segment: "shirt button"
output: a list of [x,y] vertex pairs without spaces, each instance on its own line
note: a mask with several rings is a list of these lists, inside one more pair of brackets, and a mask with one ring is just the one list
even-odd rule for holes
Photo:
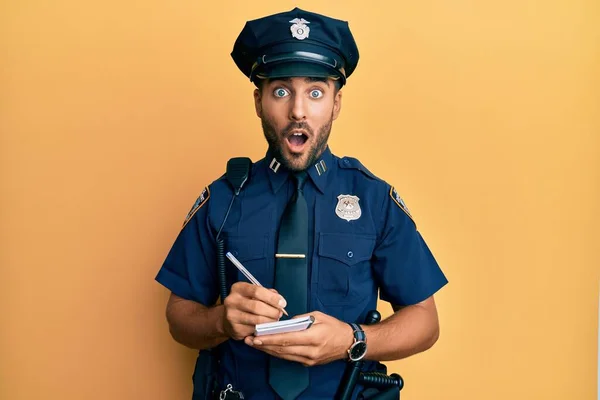
[[353,252],[351,251],[350,250],[347,254],[348,257],[351,258],[353,257]]
[[344,163],[347,164],[351,163],[350,162],[348,159],[344,159]]

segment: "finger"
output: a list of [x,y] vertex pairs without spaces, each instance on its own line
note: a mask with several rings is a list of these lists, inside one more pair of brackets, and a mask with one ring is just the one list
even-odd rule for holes
[[239,286],[236,288],[243,297],[252,298],[263,302],[272,306],[272,307],[280,309],[286,307],[287,303],[285,299],[281,295],[266,288],[259,286],[249,284],[245,284]]
[[[280,319],[282,315],[284,312],[286,316],[290,316],[289,315],[284,309],[285,305],[282,305],[281,308],[282,312],[279,317]],[[277,294],[279,293],[276,289],[272,288],[270,288],[269,291],[270,291]],[[286,303],[284,298],[282,296],[282,299],[284,299],[284,303]],[[280,302],[279,304],[284,304]]]
[[243,293],[247,293],[254,285],[247,282],[243,282],[239,281],[232,284],[232,285],[230,290],[231,294],[236,293],[243,295]]
[[281,309],[273,307],[270,305],[258,300],[246,300],[237,304],[237,308],[242,311],[247,313],[252,314],[259,316],[269,318],[267,319],[278,321],[282,313]]
[[313,317],[313,325],[318,323],[322,323],[326,321],[329,316],[318,311],[313,311],[313,312],[302,314],[295,315],[291,318],[301,318],[310,316]]
[[[277,304],[285,304],[285,300],[279,295],[265,288],[243,282],[236,282],[231,289],[231,294],[225,299],[225,303],[228,307],[243,310],[247,312],[265,316],[277,320],[281,317],[282,308]],[[259,305],[258,302],[265,304],[268,308]]]
[[262,336],[253,340],[259,341],[258,345],[273,346],[280,346],[284,347],[300,345],[301,346],[309,346],[315,344],[317,341],[318,332],[309,332],[306,329],[305,331],[282,333]]
[[227,318],[231,323],[236,324],[247,325],[252,326],[252,331],[248,334],[254,334],[255,332],[254,325],[270,322],[276,322],[281,314],[277,314],[277,318],[272,318],[267,316],[254,314],[240,309],[236,309],[230,311]]

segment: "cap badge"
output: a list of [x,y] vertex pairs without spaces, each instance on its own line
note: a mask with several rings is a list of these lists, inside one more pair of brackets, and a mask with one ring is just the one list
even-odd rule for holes
[[293,24],[290,28],[293,37],[299,40],[303,40],[309,37],[310,28],[306,24],[311,23],[302,18],[296,18],[288,22],[293,23]]
[[335,209],[336,215],[342,219],[349,221],[356,220],[360,218],[361,214],[361,209],[359,205],[359,199],[357,196],[349,195],[342,195],[344,194],[338,196],[338,202]]

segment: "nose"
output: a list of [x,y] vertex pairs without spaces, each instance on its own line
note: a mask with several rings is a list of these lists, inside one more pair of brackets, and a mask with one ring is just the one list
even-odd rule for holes
[[291,104],[290,115],[290,119],[296,121],[301,121],[306,119],[306,112],[305,107],[306,105],[304,101],[303,96],[295,95]]

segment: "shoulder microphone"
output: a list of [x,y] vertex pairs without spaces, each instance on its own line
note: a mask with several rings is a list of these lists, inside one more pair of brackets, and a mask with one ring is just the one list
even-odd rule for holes
[[228,217],[235,198],[239,195],[243,187],[249,179],[251,171],[252,161],[246,157],[239,157],[235,158],[231,158],[227,163],[226,178],[232,187],[234,193],[223,221],[216,236],[217,248],[217,258],[219,282],[221,302],[223,302],[228,293],[227,292],[225,266],[224,243],[223,239],[220,236],[223,228]]

